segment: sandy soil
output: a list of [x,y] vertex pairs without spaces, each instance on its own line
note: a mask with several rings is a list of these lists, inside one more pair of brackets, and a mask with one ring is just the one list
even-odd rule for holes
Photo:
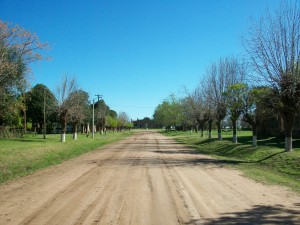
[[300,197],[293,193],[279,187],[267,186],[245,178],[237,171],[224,168],[221,162],[209,157],[198,154],[166,137],[154,132],[141,132],[119,142],[34,174],[0,186],[0,225],[34,224],[39,225],[61,224],[65,225],[72,224],[132,224],[136,225],[149,224],[155,225],[194,224],[300,224]]

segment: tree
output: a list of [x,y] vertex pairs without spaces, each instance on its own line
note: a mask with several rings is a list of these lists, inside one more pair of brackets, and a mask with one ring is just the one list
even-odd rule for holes
[[44,121],[44,102],[45,100],[46,121],[50,123],[50,118],[57,110],[57,102],[55,97],[48,87],[42,84],[36,84],[31,90],[26,93],[27,117],[28,119],[32,121],[33,125],[33,127],[38,128],[39,128],[38,132],[41,133]]
[[247,87],[246,85],[242,83],[237,83],[239,84],[234,84],[228,87],[224,93],[224,95],[226,98],[226,105],[227,105],[231,121],[232,121],[233,133],[233,143],[237,143],[237,126],[236,122],[239,118],[241,114],[243,111],[244,105],[244,101]]
[[117,115],[116,111],[110,109],[109,112],[109,116],[111,116],[113,118],[117,118],[118,114]]
[[176,130],[176,126],[179,126],[182,120],[182,108],[179,100],[172,94],[160,104],[156,107],[154,114],[154,119],[156,123],[162,126],[166,127],[167,130],[171,130],[170,129],[173,125]]
[[77,91],[77,86],[75,77],[72,78],[67,76],[63,76],[61,83],[57,85],[56,95],[58,103],[58,113],[61,126],[61,142],[65,142],[65,141],[67,122],[69,120],[72,107],[76,102],[76,95],[72,95]]
[[203,91],[203,98],[205,103],[204,106],[204,110],[207,118],[208,126],[208,134],[209,134],[208,138],[211,139],[212,137],[212,126],[214,121],[216,117],[216,107],[214,103],[213,85],[212,84],[210,81],[209,77],[205,77],[202,81],[201,84]]
[[167,112],[167,108],[169,107],[169,103],[165,100],[155,108],[155,111],[153,117],[156,123],[161,127],[165,127],[169,126],[169,120]]
[[261,91],[260,89],[256,88],[249,89],[247,85],[245,88],[245,93],[243,96],[244,98],[242,99],[243,103],[243,108],[242,112],[243,116],[242,120],[249,124],[250,124],[252,131],[252,146],[256,147],[257,145],[257,128],[260,122],[261,118],[260,119],[261,114],[259,114],[259,110],[263,108],[259,107],[258,108],[259,102],[259,95]]
[[189,98],[190,97],[184,97],[185,98],[181,99],[182,115],[182,120],[183,126],[184,126],[192,130],[196,130],[197,124],[196,119],[195,119],[193,111],[190,105]]
[[106,115],[107,117],[110,113],[110,110],[109,105],[108,107],[103,99],[102,99],[95,103],[96,119],[96,125],[98,126],[101,133],[102,135],[103,133],[105,128],[106,120]]
[[128,121],[125,126],[127,130],[128,128],[129,132],[134,126],[134,124],[133,123]]
[[127,114],[124,112],[120,112],[118,116],[118,130],[121,131],[125,128],[127,123],[129,122],[129,118]]
[[16,125],[17,118],[18,118],[20,114],[20,110],[22,109],[22,103],[20,97],[19,99],[19,94],[15,91],[13,91],[9,93],[8,91],[5,91],[1,93],[0,98],[0,126],[15,125]]
[[268,118],[272,117],[272,113],[270,109],[268,109],[268,100],[269,102],[268,88],[262,87],[254,87],[250,88],[246,86],[242,101],[243,101],[242,120],[247,123],[250,124],[252,131],[252,144],[255,148],[257,145],[257,129],[259,125],[260,125],[264,118]]
[[[235,96],[239,90],[239,84],[243,83],[246,75],[246,71],[245,64],[241,62],[236,57],[232,56],[228,56],[223,59],[220,59],[218,69],[219,76],[215,75],[216,71],[212,70],[212,90],[214,90],[213,98],[217,105],[216,112],[218,131],[220,137],[219,128],[220,130],[220,120],[222,117],[225,118],[226,114],[224,115],[222,110],[227,109],[227,112],[229,112],[232,122],[233,130],[233,143],[237,142],[237,131],[236,122],[238,118],[241,113],[237,108],[235,101],[237,96]],[[217,82],[215,79],[218,77],[222,80]],[[221,94],[220,92],[223,88],[223,92]]]
[[105,126],[110,129],[113,130],[114,133],[118,125],[118,115],[115,111],[110,109],[109,112],[109,116],[108,114],[105,118]]
[[227,114],[226,98],[223,93],[226,91],[227,87],[235,84],[244,82],[245,74],[245,67],[236,57],[232,56],[227,56],[222,59],[221,57],[217,63],[212,63],[208,69],[206,75],[207,73],[207,92],[210,100],[208,101],[215,107],[211,107],[213,112],[214,118],[216,121],[218,132],[218,139],[221,140],[222,138],[222,133],[221,124]]
[[221,124],[222,120],[226,117],[227,111],[225,99],[223,93],[225,90],[228,83],[226,78],[226,74],[225,70],[226,60],[224,59],[220,59],[219,64],[213,63],[211,65],[207,72],[208,74],[208,81],[211,85],[212,99],[211,99],[215,107],[214,113],[218,132],[218,140],[222,140],[222,131]]
[[[0,20],[0,94],[0,125],[11,124],[12,121],[8,121],[7,119],[14,120],[20,115],[16,112],[23,108],[25,117],[25,109],[24,104],[19,104],[21,99],[19,97],[23,87],[27,84],[27,76],[30,72],[30,64],[35,61],[39,60],[43,58],[39,51],[43,49],[48,45],[45,43],[41,43],[36,34],[32,34],[19,26],[11,23],[4,22]],[[20,108],[12,108],[17,105]]]
[[82,90],[74,90],[76,91],[72,92],[68,98],[71,99],[72,99],[72,104],[70,108],[69,107],[70,121],[73,125],[73,139],[75,140],[77,139],[78,127],[79,124],[84,122],[85,118],[87,118],[89,113],[89,97],[88,93]]
[[44,49],[49,45],[46,43],[42,43],[36,34],[32,34],[23,28],[17,25],[14,25],[11,23],[4,22],[0,20],[0,63],[0,85],[2,88],[6,84],[11,84],[11,82],[18,81],[20,77],[17,76],[21,65],[25,68],[26,72],[30,71],[29,64],[35,61],[39,60],[43,58],[41,54],[40,55],[40,50]]
[[19,127],[21,119],[20,117],[20,113],[23,106],[22,107],[22,102],[20,97],[18,97],[18,94],[14,93],[13,93],[6,95],[2,96],[2,98],[0,110],[0,126],[2,126],[4,130],[6,126],[15,127],[13,128]]
[[40,42],[36,34],[32,34],[21,27],[13,24],[4,22],[0,20],[0,90],[2,94],[4,90],[7,90],[17,88],[26,81],[26,76],[30,71],[30,63],[39,60],[43,58],[41,54],[40,55],[40,50],[45,49],[48,45],[48,44]]
[[113,117],[109,115],[110,116],[106,116],[105,120],[106,124],[105,124],[107,128],[111,129],[114,132],[117,127],[118,123],[117,117]]
[[295,115],[299,112],[300,102],[300,15],[300,11],[299,2],[296,1],[294,4],[284,1],[280,6],[278,10],[272,14],[268,11],[259,21],[254,22],[250,28],[249,37],[244,38],[244,47],[249,56],[252,65],[256,72],[258,80],[269,86],[272,94],[271,100],[273,109],[280,113],[283,120],[285,133],[285,151],[292,151],[292,132],[295,119]]
[[203,88],[199,85],[191,92],[185,91],[187,95],[186,100],[186,102],[189,106],[191,110],[192,115],[196,124],[196,131],[197,133],[200,127],[201,133],[201,137],[203,137],[204,126],[207,121],[209,121],[209,116],[207,112],[207,107],[206,109],[207,104]]

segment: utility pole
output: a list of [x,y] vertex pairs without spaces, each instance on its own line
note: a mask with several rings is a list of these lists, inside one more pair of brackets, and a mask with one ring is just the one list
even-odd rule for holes
[[98,98],[98,103],[101,97],[102,99],[102,95],[96,94],[98,95],[94,95]]
[[92,114],[93,112],[92,117],[92,138],[94,138],[94,98],[93,100],[93,107]]
[[27,123],[26,118],[27,120],[26,115],[26,97],[25,90],[23,94],[24,100],[24,131],[23,131],[25,135],[26,133]]
[[43,114],[44,119],[43,117],[44,121],[44,124],[43,127],[44,125],[43,129],[44,127],[43,132],[43,138],[46,139],[46,91],[44,87],[44,99],[43,112],[44,116]]
[[[94,101],[96,99],[93,99],[93,109],[92,122],[92,138],[94,138],[94,125],[95,121],[94,116],[95,112],[94,114],[94,106],[95,102]],[[102,99],[102,95],[96,94],[98,95],[94,95],[97,96],[98,100],[98,104],[101,97]]]

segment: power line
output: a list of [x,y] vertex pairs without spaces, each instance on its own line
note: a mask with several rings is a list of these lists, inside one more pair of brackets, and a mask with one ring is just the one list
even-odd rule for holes
[[146,106],[128,106],[114,105],[109,105],[113,107],[117,107],[132,108],[150,108],[148,109],[153,108],[154,108],[156,107]]

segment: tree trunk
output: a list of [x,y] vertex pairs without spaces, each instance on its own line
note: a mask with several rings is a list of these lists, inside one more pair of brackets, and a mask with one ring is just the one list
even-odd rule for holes
[[288,152],[292,151],[292,132],[295,119],[295,113],[291,112],[287,112],[289,113],[281,113],[283,119],[285,132],[285,151]]
[[234,120],[232,119],[233,134],[233,143],[237,143],[237,131],[236,120]]
[[43,124],[44,123],[40,122],[38,124],[38,134],[42,134],[43,132]]
[[65,142],[66,140],[66,133],[61,133],[61,142]]
[[211,139],[212,137],[212,127],[213,121],[211,118],[208,122],[208,128],[209,134],[208,138]]
[[195,124],[195,132],[198,133],[199,129],[199,125],[197,124]]
[[66,123],[64,119],[61,123],[61,142],[65,142],[66,140]]
[[87,124],[86,131],[87,134],[91,133],[90,132],[90,126],[91,125]]
[[257,127],[256,123],[253,123],[251,124],[253,136],[252,137],[252,145],[253,147],[257,147]]
[[221,125],[221,120],[220,120],[216,121],[216,122],[218,134],[218,140],[222,140],[222,136]]
[[78,124],[76,123],[74,123],[73,128],[74,129],[73,132],[73,139],[76,140],[77,140],[78,126]]
[[201,125],[201,137],[204,137],[204,126]]
[[42,128],[43,132],[43,139],[46,139],[46,131],[47,127],[46,129],[46,123],[44,123]]
[[292,151],[292,137],[285,137],[285,151],[288,152]]

